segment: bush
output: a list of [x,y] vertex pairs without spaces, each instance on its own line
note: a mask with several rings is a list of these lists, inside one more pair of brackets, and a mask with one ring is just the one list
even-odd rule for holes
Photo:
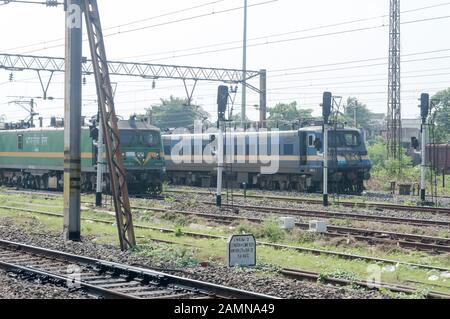
[[262,236],[266,238],[271,242],[278,242],[283,239],[284,239],[285,235],[285,231],[280,227],[279,223],[275,220],[268,220],[264,222],[262,232]]
[[407,155],[405,149],[401,161],[387,159],[387,146],[385,142],[382,138],[378,138],[372,144],[368,146],[368,152],[373,165],[372,172],[372,180],[368,183],[377,188],[386,188],[389,182],[394,180],[398,183],[410,183],[417,182],[420,178],[420,166],[415,167],[413,166],[411,157]]

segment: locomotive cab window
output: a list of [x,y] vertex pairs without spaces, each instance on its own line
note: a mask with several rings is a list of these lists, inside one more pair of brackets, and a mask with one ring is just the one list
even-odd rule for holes
[[142,147],[155,147],[159,145],[160,141],[158,133],[150,131],[141,131],[122,130],[120,133],[120,139],[122,146],[127,147],[139,146]]
[[334,133],[334,132],[330,134],[329,139],[329,143],[330,147],[344,147],[355,148],[360,146],[361,144],[361,137],[359,133],[357,132],[338,132]]
[[23,150],[24,147],[23,142],[23,135],[21,134],[17,136],[17,146],[19,150]]

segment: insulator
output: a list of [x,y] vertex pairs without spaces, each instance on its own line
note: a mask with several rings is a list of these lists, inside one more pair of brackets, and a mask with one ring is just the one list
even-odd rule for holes
[[57,7],[59,4],[57,0],[46,0],[46,6],[49,7]]

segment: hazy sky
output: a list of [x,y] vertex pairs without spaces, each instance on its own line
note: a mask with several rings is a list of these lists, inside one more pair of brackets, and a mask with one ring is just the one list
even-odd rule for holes
[[[328,90],[343,97],[354,96],[375,112],[387,112],[387,73],[389,0],[316,0],[312,1],[290,0],[249,0],[248,49],[248,69],[268,69],[268,105],[272,106],[279,102],[298,101],[302,106],[314,108],[317,115],[323,91]],[[155,1],[133,0],[99,0],[103,26],[106,34],[107,55],[110,60],[118,60],[213,67],[242,68],[243,0],[192,0],[188,1],[176,0]],[[434,93],[450,86],[450,47],[447,38],[450,27],[450,3],[443,0],[402,0],[402,79],[403,117],[410,118],[418,115],[417,100],[422,92]],[[0,53],[44,55],[63,57],[64,13],[62,8],[47,8],[42,5],[9,4],[0,6]],[[156,80],[156,89],[152,90],[152,81],[129,77],[114,77],[113,81],[118,82],[116,104],[119,114],[127,116],[131,113],[140,113],[147,107],[171,95],[185,97],[182,81]],[[19,96],[42,96],[37,74],[33,72],[14,72],[14,82],[8,82],[9,71],[0,70],[0,115],[5,114],[9,120],[18,120],[25,117],[25,112],[8,102]],[[194,102],[200,104],[215,117],[217,83],[200,82],[194,97]],[[47,101],[37,100],[37,111],[46,118],[63,114],[63,100]],[[84,88],[84,114],[91,115],[96,112],[94,78],[90,75]],[[49,90],[49,96],[63,98],[63,75],[56,74]],[[249,116],[257,120],[258,94],[248,91]],[[238,93],[235,109],[240,112],[240,97]],[[84,55],[90,57],[88,47],[85,42]],[[198,6],[194,9],[182,10]],[[129,30],[133,32],[120,33]]]

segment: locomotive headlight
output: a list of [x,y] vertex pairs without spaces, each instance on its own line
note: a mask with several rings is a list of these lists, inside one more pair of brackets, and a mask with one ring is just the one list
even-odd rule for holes
[[136,157],[140,159],[144,159],[145,157],[145,153],[141,152],[136,152]]

